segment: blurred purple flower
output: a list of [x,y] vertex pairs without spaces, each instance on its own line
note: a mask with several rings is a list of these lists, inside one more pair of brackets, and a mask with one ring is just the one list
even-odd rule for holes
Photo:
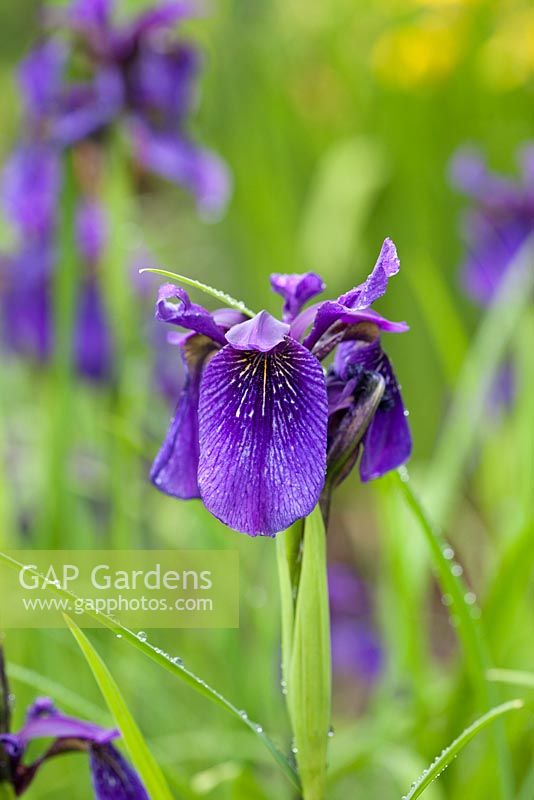
[[[46,761],[69,752],[85,752],[89,754],[92,780],[96,800],[148,800],[148,795],[139,777],[111,742],[120,736],[118,730],[107,730],[88,722],[64,715],[58,711],[49,698],[40,698],[28,709],[25,724],[17,734],[6,732],[0,734],[0,740],[8,759],[8,768],[13,788],[17,796],[23,795],[29,788],[38,772]],[[43,754],[28,764],[23,761],[31,742],[39,739],[52,739]]]
[[22,234],[23,238],[41,236],[51,233],[54,227],[56,211],[60,188],[61,171],[59,155],[55,148],[40,142],[31,143],[27,142],[19,147],[11,154],[3,169],[1,192],[3,205],[7,216]]
[[332,654],[333,670],[341,676],[357,678],[366,683],[374,683],[379,677],[383,667],[384,655],[379,635],[373,623],[371,598],[368,586],[355,575],[354,571],[346,564],[336,563],[328,566],[328,576],[331,622]]
[[521,169],[521,177],[517,181],[497,175],[489,170],[483,157],[476,149],[461,148],[452,159],[450,172],[453,184],[471,199],[473,204],[464,217],[464,236],[467,246],[468,254],[462,269],[462,281],[467,294],[483,307],[490,303],[503,278],[522,246],[534,231],[534,145],[528,145],[521,150],[518,158]]
[[[408,326],[384,319],[369,307],[386,291],[388,279],[398,271],[399,263],[393,242],[386,240],[371,275],[365,282],[334,302],[328,301],[301,310],[302,304],[323,287],[318,276],[273,276],[272,281],[277,290],[283,287],[286,322],[279,322],[264,310],[251,319],[227,308],[212,313],[191,302],[185,290],[168,284],[160,288],[155,317],[191,331],[179,340],[188,376],[164,443],[152,467],[151,479],[160,490],[182,499],[201,497],[208,510],[230,527],[249,534],[273,536],[313,510],[324,490],[327,467],[339,482],[339,465],[347,475],[358,456],[361,438],[365,434],[360,472],[366,481],[402,464],[410,455],[411,439],[396,379],[380,346],[380,331],[405,332]],[[335,380],[346,389],[341,403],[339,391],[334,401],[329,396],[329,385],[320,362],[337,346],[342,358]],[[372,403],[359,388],[369,380],[373,383]]]
[[14,254],[0,256],[0,284],[2,288],[0,303],[2,310],[2,325],[1,334],[4,345],[8,351],[42,362],[47,360],[52,350],[51,297],[50,277],[52,264],[52,248],[47,238],[37,238],[22,245],[21,249]]
[[201,212],[211,215],[219,213],[228,199],[230,184],[228,169],[218,157],[193,143],[186,133],[187,118],[193,108],[201,59],[195,46],[170,35],[177,22],[193,15],[193,5],[182,0],[169,0],[144,11],[135,18],[120,24],[114,20],[114,3],[103,0],[75,0],[65,9],[50,9],[48,16],[51,27],[70,29],[74,34],[70,50],[82,52],[89,68],[89,76],[80,83],[68,82],[64,68],[68,59],[64,47],[52,39],[38,46],[23,63],[20,79],[33,129],[47,132],[49,138],[62,146],[69,146],[102,132],[123,118],[127,121],[124,129],[131,137],[134,155],[142,167],[184,187],[193,193]]
[[111,332],[102,294],[95,275],[89,275],[82,282],[79,291],[74,333],[74,362],[77,372],[90,381],[99,382],[108,380],[112,374],[113,360],[113,349]]
[[76,238],[78,250],[87,264],[92,265],[98,264],[102,257],[106,243],[107,235],[107,219],[103,208],[95,199],[85,199],[78,205],[76,216]]

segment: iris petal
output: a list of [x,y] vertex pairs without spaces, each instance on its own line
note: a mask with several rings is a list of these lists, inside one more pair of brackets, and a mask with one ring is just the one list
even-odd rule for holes
[[299,313],[304,304],[310,299],[324,290],[325,285],[321,277],[317,274],[312,272],[301,274],[281,274],[275,273],[270,276],[270,280],[272,289],[284,298],[284,320],[291,322]]
[[183,499],[200,497],[197,478],[199,454],[198,413],[199,393],[201,374],[206,359],[214,349],[214,345],[207,337],[195,335],[187,339],[182,350],[184,361],[188,375],[165,439],[152,467],[150,477],[156,487],[167,494]]
[[122,756],[116,748],[111,745],[93,746],[90,751],[90,764],[94,789],[97,800],[149,800],[149,797],[138,775]]
[[[192,303],[186,291],[172,284],[165,284],[159,289],[155,313],[156,319],[177,325],[208,337],[220,345],[226,344],[224,327],[216,323],[213,316],[202,306]],[[177,299],[178,303],[169,302]]]
[[364,309],[368,307],[385,293],[389,278],[397,273],[400,268],[400,264],[395,246],[391,239],[387,238],[384,241],[376,263],[371,273],[364,282],[339,298],[337,302],[352,309]]
[[199,485],[202,498],[208,509],[228,526],[251,535],[273,535],[310,513],[316,504],[324,484],[326,464],[327,404],[325,379],[319,362],[299,343],[289,338],[269,353],[238,350],[228,345],[216,355],[205,369],[201,385],[199,409],[199,432],[200,442]]
[[363,450],[359,467],[361,479],[365,482],[379,477],[403,464],[409,459],[412,449],[412,440],[399,385],[388,357],[382,351],[379,365],[377,370],[385,380],[386,384],[383,401],[379,406],[365,434],[363,441]]
[[261,311],[253,318],[240,323],[232,327],[226,335],[226,339],[236,350],[252,350],[262,352],[268,352],[283,342],[284,338],[289,332],[289,325],[277,320],[265,311]]

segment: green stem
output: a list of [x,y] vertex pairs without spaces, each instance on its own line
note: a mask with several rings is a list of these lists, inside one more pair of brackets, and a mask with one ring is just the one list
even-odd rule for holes
[[301,780],[303,800],[323,800],[325,792],[328,737],[331,715],[331,665],[328,591],[326,569],[326,534],[319,506],[305,519],[303,537],[301,525],[295,526],[279,537],[278,558],[282,605],[282,628],[284,676],[287,683],[287,701],[294,740],[294,751]]
[[54,285],[54,357],[51,378],[47,388],[50,407],[50,425],[48,445],[46,451],[48,460],[46,472],[47,482],[43,503],[44,514],[38,544],[42,547],[59,548],[69,535],[73,520],[69,507],[73,501],[69,483],[68,461],[71,449],[73,434],[74,415],[72,405],[72,335],[78,278],[78,271],[75,241],[76,188],[72,160],[70,156],[65,161],[63,188],[60,207],[58,268],[55,272]]

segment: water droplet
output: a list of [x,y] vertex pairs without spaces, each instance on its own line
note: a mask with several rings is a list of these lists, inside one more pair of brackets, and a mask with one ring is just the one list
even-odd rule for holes
[[455,576],[457,577],[462,575],[463,573],[463,567],[459,564],[454,564],[451,568],[451,573]]
[[442,602],[444,606],[451,606],[453,602],[453,598],[450,594],[446,594],[442,596]]
[[408,417],[410,414],[409,410],[405,409],[404,412],[403,411],[405,417]]
[[335,734],[335,731],[333,727],[331,725],[328,731],[328,738],[333,738]]
[[476,602],[476,598],[477,600],[475,593],[471,592],[467,592],[464,597],[465,602],[469,605],[474,605]]
[[183,659],[180,657],[177,656],[170,658],[171,662],[176,665],[179,666],[183,666]]
[[443,553],[444,558],[448,560],[452,560],[454,557],[454,551],[451,547],[448,547],[444,548]]
[[296,755],[298,752],[298,748],[294,744],[291,748],[291,752]]
[[122,638],[122,634],[118,633],[117,632],[116,637],[117,639],[121,639]]
[[148,638],[146,632],[144,631],[139,631],[137,634],[137,638],[142,642],[146,642]]
[[409,481],[409,474],[407,468],[404,466],[402,466],[398,468],[398,473],[400,478],[402,482],[406,482],[405,483]]
[[260,725],[256,725],[255,728],[256,732],[259,734],[263,733],[263,727]]
[[248,715],[245,710],[241,710],[240,712],[239,710],[239,714],[242,719],[246,720],[248,719]]

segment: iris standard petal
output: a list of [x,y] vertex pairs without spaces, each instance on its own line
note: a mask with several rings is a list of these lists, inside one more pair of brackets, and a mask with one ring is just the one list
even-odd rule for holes
[[400,263],[395,246],[391,239],[385,238],[375,266],[365,282],[338,298],[340,304],[353,309],[366,309],[385,293],[389,278],[397,273],[400,268]]
[[187,372],[187,376],[172,420],[163,444],[153,464],[150,475],[151,480],[156,487],[165,493],[183,499],[196,498],[200,496],[198,485],[199,440],[198,421],[198,406],[201,375],[206,359],[215,349],[212,341],[206,337],[198,335],[189,336],[182,348],[182,355]]
[[142,114],[158,114],[165,126],[178,125],[191,111],[197,90],[195,81],[200,65],[199,53],[192,45],[180,43],[168,51],[162,51],[150,46],[145,46],[141,49],[137,58],[132,65],[131,69],[129,90],[132,103]]
[[[183,289],[172,284],[165,284],[159,288],[155,312],[156,319],[177,325],[208,337],[217,343],[224,346],[226,343],[224,327],[216,323],[213,315],[200,305],[192,303],[187,292]],[[170,300],[178,300],[177,304]]]
[[109,744],[102,746],[94,746],[90,748],[90,764],[93,786],[97,800],[151,800],[138,775],[116,748]]
[[195,11],[196,4],[190,0],[165,0],[154,7],[148,9],[140,14],[127,28],[127,34],[130,39],[135,41],[158,29],[171,27],[181,20],[192,16]]
[[201,384],[199,410],[199,436],[200,440],[199,485],[202,498],[207,508],[228,526],[251,535],[274,535],[314,509],[324,484],[326,466],[327,404],[325,378],[319,362],[298,342],[288,338],[269,353],[252,350],[238,350],[229,345],[219,352],[206,367]]
[[226,341],[238,350],[245,350],[256,351],[265,353],[282,343],[289,332],[290,326],[275,319],[264,309],[253,318],[240,323],[230,328],[226,335]]
[[303,274],[281,274],[275,273],[270,276],[270,281],[272,289],[284,298],[283,319],[287,322],[291,322],[299,313],[305,303],[310,299],[320,293],[325,289],[325,285],[322,279],[318,274],[312,272],[308,272]]

